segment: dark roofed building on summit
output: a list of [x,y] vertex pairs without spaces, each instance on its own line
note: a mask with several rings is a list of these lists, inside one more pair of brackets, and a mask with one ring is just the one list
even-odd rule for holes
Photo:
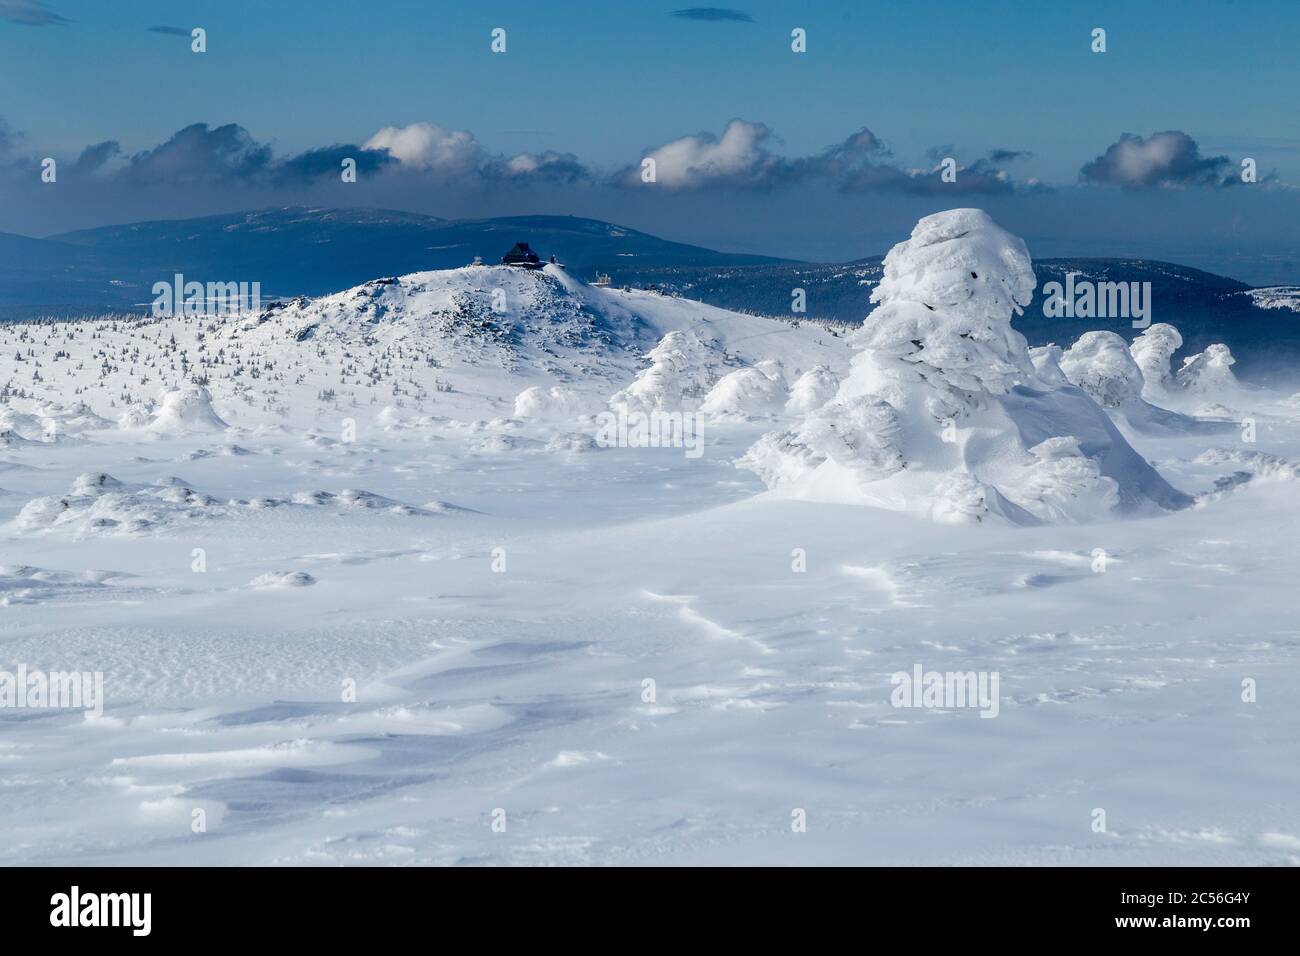
[[541,269],[544,265],[536,253],[531,250],[528,243],[519,242],[506,254],[502,257],[501,262],[506,265],[515,266],[527,269]]

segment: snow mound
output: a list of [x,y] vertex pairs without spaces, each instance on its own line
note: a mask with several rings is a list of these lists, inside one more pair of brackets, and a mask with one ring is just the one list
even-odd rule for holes
[[423,272],[374,280],[344,291],[314,299],[300,298],[263,314],[253,325],[280,325],[298,343],[333,339],[349,341],[376,335],[390,342],[417,340],[434,344],[441,361],[488,360],[510,366],[522,357],[571,349],[591,355],[601,352],[625,330],[631,316],[594,290],[580,284],[554,265],[532,272],[507,266],[482,266]]
[[0,432],[11,432],[29,441],[46,443],[66,438],[78,438],[89,432],[113,427],[114,422],[99,415],[85,402],[77,402],[66,405],[55,402],[44,402],[28,413],[9,407],[0,408]]
[[557,435],[549,440],[543,448],[548,453],[565,455],[586,453],[596,451],[599,447],[593,436],[581,433],[566,433]]
[[140,535],[165,533],[176,526],[194,522],[248,516],[274,509],[334,508],[339,511],[373,511],[399,516],[428,516],[437,512],[362,490],[299,492],[290,498],[268,497],[222,500],[195,490],[181,478],[170,477],[145,485],[129,485],[105,473],[87,473],[76,478],[68,494],[38,497],[27,502],[12,521],[12,528],[21,533],[49,532],[70,533],[78,538],[111,535]]
[[76,496],[97,495],[126,488],[121,481],[106,473],[99,473],[84,473],[76,478],[72,484],[71,493]]
[[143,428],[149,425],[153,418],[154,402],[137,402],[129,405],[118,417],[117,424],[120,429],[126,430]]
[[471,454],[490,455],[498,455],[507,454],[528,446],[536,444],[529,440],[506,434],[497,434],[473,440],[467,444],[466,448]]
[[386,405],[375,416],[375,423],[386,430],[401,429],[407,427],[406,417],[396,406]]
[[566,420],[578,417],[588,410],[587,402],[576,390],[562,386],[545,387],[541,386],[533,386],[522,391],[516,396],[514,404],[514,414],[516,418],[550,420],[562,419]]
[[254,578],[249,583],[249,587],[256,589],[279,589],[311,586],[316,583],[316,578],[304,571],[275,571],[265,573]]
[[[408,504],[364,490],[345,489],[337,494],[325,491],[300,492],[293,495],[287,503],[317,507],[327,507],[331,506],[352,509],[375,510],[398,515],[415,515],[432,513],[426,509]],[[274,507],[284,502],[278,499],[261,499],[264,505],[269,501]]]
[[0,447],[5,448],[16,448],[41,444],[41,441],[29,439],[25,437],[13,429],[4,429],[0,431]]
[[230,427],[214,410],[210,393],[204,386],[191,384],[163,391],[158,398],[158,406],[146,427],[153,432],[163,435],[180,435],[199,432],[223,431]]
[[725,375],[717,381],[705,396],[699,407],[700,412],[720,419],[742,419],[769,415],[781,409],[786,399],[786,391],[779,379],[773,377],[764,370],[756,367],[739,369]]
[[30,442],[40,442],[45,440],[45,430],[44,425],[40,418],[33,414],[21,412],[13,408],[5,407],[0,409],[0,434],[7,434],[19,439]]
[[788,385],[784,364],[779,359],[767,358],[754,363],[753,367],[784,388]]
[[823,365],[817,365],[801,375],[790,388],[789,397],[785,405],[785,411],[790,414],[806,414],[828,403],[834,396],[839,386],[839,379],[830,369]]
[[56,402],[48,402],[36,409],[36,414],[42,419],[46,432],[60,435],[79,436],[86,432],[113,428],[115,423],[111,420],[99,415],[86,402],[77,402],[66,405],[62,405]]
[[53,531],[69,531],[80,537],[110,534],[138,534],[151,533],[179,522],[209,518],[224,514],[226,510],[216,498],[198,493],[178,479],[132,487],[105,473],[87,473],[76,478],[68,494],[40,497],[30,500],[13,520],[13,527],[20,532]]
[[202,448],[196,449],[185,456],[185,460],[194,461],[214,457],[242,457],[256,454],[256,452],[234,443],[230,443],[213,448]]
[[1119,505],[1118,481],[1101,474],[1100,464],[1084,455],[1076,436],[1062,436],[1047,439],[1028,449],[1037,461],[1028,467],[1014,495],[1030,512],[1050,521],[1067,521],[1112,511]]
[[102,590],[112,579],[126,576],[114,572],[89,570],[80,573],[54,570],[24,565],[0,565],[0,607],[27,604],[40,604],[55,598],[64,599],[77,594]]
[[1281,456],[1263,452],[1234,449],[1215,448],[1206,451],[1193,460],[1196,464],[1207,466],[1234,466],[1238,471],[1227,479],[1220,479],[1219,483],[1237,484],[1242,482],[1233,479],[1244,474],[1246,480],[1269,481],[1292,481],[1300,478],[1300,467]]
[[1054,347],[1031,351],[1010,320],[1030,301],[1036,282],[1024,243],[996,225],[983,210],[959,209],[926,217],[884,260],[884,276],[871,297],[878,305],[850,341],[860,349],[835,396],[787,429],[763,436],[737,463],[757,473],[769,488],[791,497],[862,504],[918,514],[939,522],[978,523],[990,517],[1017,524],[1096,520],[1113,513],[1149,513],[1188,506],[1192,499],[1171,487],[1132,447],[1089,393],[1069,383],[1082,380],[1099,399],[1117,406],[1140,394],[1142,375],[1120,337],[1094,333],[1068,354]]

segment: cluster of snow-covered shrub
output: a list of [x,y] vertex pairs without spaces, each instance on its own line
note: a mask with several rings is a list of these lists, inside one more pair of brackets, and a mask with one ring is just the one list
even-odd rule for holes
[[647,356],[650,364],[636,376],[632,383],[610,398],[611,407],[625,412],[674,411],[701,401],[717,378],[725,357],[715,344],[706,342],[692,332],[675,330],[667,334]]
[[992,514],[1018,523],[1091,519],[1113,512],[1146,512],[1183,507],[1190,499],[1173,488],[1132,448],[1103,409],[1131,409],[1142,393],[1143,374],[1121,338],[1105,333],[1088,333],[1067,352],[1055,347],[1031,350],[1010,319],[1031,301],[1036,282],[1025,243],[1000,228],[981,210],[960,208],[921,219],[908,240],[895,246],[884,260],[884,276],[871,296],[877,306],[849,343],[857,348],[849,375],[830,396],[828,383],[818,383],[820,404],[802,399],[795,423],[762,437],[739,462],[773,489],[795,497],[866,504],[921,513],[940,521],[979,521]]
[[[694,412],[715,423],[736,422],[806,413],[825,403],[835,392],[840,382],[834,372],[821,364],[795,374],[792,384],[780,360],[762,360],[751,366],[729,368],[734,362],[716,345],[689,331],[673,330],[646,355],[649,364],[626,386],[609,397],[607,406],[620,414]],[[593,401],[575,389],[564,386],[534,386],[521,391],[514,400],[515,418],[538,421],[573,421],[596,413]]]
[[1183,339],[1175,327],[1167,323],[1155,323],[1129,344],[1116,333],[1101,331],[1087,332],[1061,357],[1061,367],[1071,382],[1083,388],[1108,407],[1117,407],[1139,396],[1153,402],[1176,400],[1182,395],[1195,396],[1233,391],[1239,385],[1230,368],[1236,362],[1226,344],[1213,344],[1200,353],[1185,358],[1176,373],[1172,368],[1173,355],[1183,346]]

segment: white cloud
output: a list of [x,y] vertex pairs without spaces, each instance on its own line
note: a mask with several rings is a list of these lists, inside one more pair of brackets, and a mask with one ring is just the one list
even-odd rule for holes
[[[715,180],[739,181],[762,179],[764,168],[774,159],[763,143],[772,136],[770,129],[763,124],[733,118],[727,125],[721,137],[706,133],[685,136],[659,147],[647,155],[655,161],[657,182],[668,187],[696,186]],[[628,172],[630,180],[639,182],[640,168]]]
[[404,166],[415,170],[441,172],[453,175],[471,172],[477,168],[483,157],[483,149],[472,134],[458,130],[448,130],[427,122],[418,122],[402,127],[385,127],[372,136],[364,145],[367,149],[385,149]]
[[1135,187],[1201,185],[1226,185],[1232,183],[1232,162],[1225,156],[1202,157],[1196,141],[1182,131],[1173,130],[1155,133],[1146,138],[1126,133],[1102,155],[1084,165],[1080,174],[1085,181]]

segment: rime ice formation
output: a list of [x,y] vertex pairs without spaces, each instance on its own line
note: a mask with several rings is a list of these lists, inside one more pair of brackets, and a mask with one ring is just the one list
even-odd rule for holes
[[1129,346],[1130,353],[1143,374],[1145,396],[1154,401],[1164,397],[1169,390],[1175,387],[1174,377],[1171,370],[1171,358],[1183,344],[1182,336],[1175,327],[1167,323],[1156,323],[1144,330]]
[[1201,394],[1231,392],[1239,386],[1231,367],[1236,362],[1228,346],[1221,344],[1214,344],[1207,347],[1205,351],[1187,358],[1177,374],[1177,380],[1181,387],[1189,392]]
[[[1230,368],[1236,362],[1227,345],[1212,344],[1201,353],[1184,358],[1182,366],[1176,373],[1172,370],[1172,358],[1184,342],[1178,330],[1169,324],[1160,323],[1150,327],[1131,344],[1130,352],[1141,369],[1143,376],[1143,395],[1148,401],[1177,408],[1199,406],[1197,414],[1208,414],[1214,418],[1233,418],[1237,414],[1220,402],[1201,405],[1208,396],[1232,402],[1241,400],[1243,390]],[[1201,431],[1214,428],[1214,424],[1202,421],[1188,430]]]
[[[1054,349],[1031,351],[1009,320],[1030,301],[1036,282],[1025,243],[999,227],[981,210],[957,209],[926,217],[884,259],[884,276],[871,297],[878,305],[851,341],[860,350],[833,398],[786,429],[764,435],[738,463],[756,472],[770,488],[792,497],[863,504],[915,513],[943,522],[979,522],[992,515],[1016,523],[1093,520],[1112,513],[1148,513],[1184,507],[1190,499],[1170,486],[1131,446],[1088,392],[1067,383],[1069,355]],[[1096,394],[1117,405],[1141,390],[1141,374],[1120,339],[1121,363],[1110,340],[1093,338],[1074,354]]]

